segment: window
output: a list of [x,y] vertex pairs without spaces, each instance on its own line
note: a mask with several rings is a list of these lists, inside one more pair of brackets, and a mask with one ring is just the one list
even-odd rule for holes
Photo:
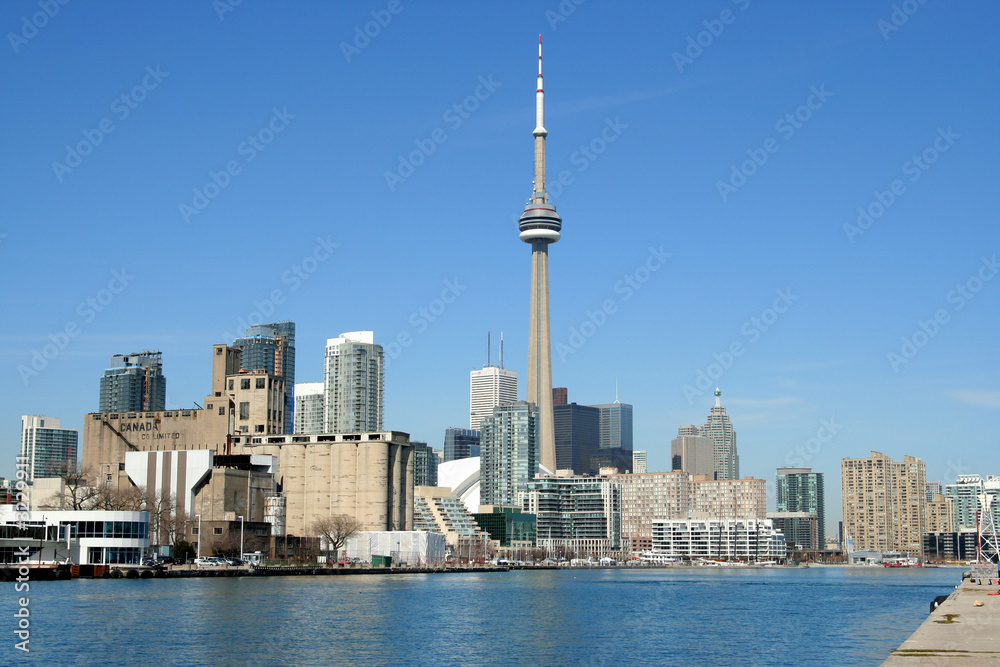
[[256,389],[264,389],[266,386],[266,379],[264,378],[257,378],[256,381]]
[[221,527],[214,527],[213,530],[213,534],[217,536],[222,535],[223,533],[223,528]]
[[225,406],[220,406],[218,409],[218,414],[221,415],[225,415]]
[[221,347],[217,347],[216,350],[216,355],[219,356],[222,354],[223,350],[223,348]]
[[249,419],[249,402],[241,402],[239,406],[239,420],[245,420]]
[[255,425],[255,433],[264,433],[264,425]]
[[209,403],[209,404],[206,405],[206,409],[208,409],[210,410],[214,408],[214,405]]
[[233,380],[229,380],[228,384],[228,388],[231,392],[234,388],[234,382]]
[[241,380],[241,389],[244,390],[249,390],[250,388],[250,382],[249,378],[246,378]]
[[191,531],[192,535],[198,535],[199,533],[199,531],[198,526],[192,526]]

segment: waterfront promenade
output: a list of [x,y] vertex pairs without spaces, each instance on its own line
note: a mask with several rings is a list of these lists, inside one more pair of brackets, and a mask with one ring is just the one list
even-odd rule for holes
[[883,663],[883,667],[967,667],[989,665],[1000,665],[1000,588],[997,584],[997,570],[992,568],[978,577],[974,575],[964,579],[952,594],[934,610],[918,629]]

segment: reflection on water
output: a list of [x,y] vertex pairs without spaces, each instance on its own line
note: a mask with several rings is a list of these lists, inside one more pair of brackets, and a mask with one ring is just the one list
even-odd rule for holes
[[[28,657],[34,664],[157,665],[367,665],[434,664],[655,665],[878,664],[925,619],[932,599],[953,589],[962,575],[958,569],[904,570],[817,568],[791,570],[728,570],[695,568],[664,570],[570,570],[508,573],[311,577],[285,577],[39,582],[31,583],[31,655],[25,656],[8,645],[0,665]],[[11,583],[0,610],[9,620],[18,602]]]

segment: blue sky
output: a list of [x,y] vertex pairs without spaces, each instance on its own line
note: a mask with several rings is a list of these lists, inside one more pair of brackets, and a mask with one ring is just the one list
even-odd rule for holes
[[531,191],[536,37],[544,35],[549,183],[565,227],[550,256],[554,383],[582,404],[620,399],[635,406],[635,447],[648,449],[651,470],[669,468],[669,443],[680,424],[703,423],[718,384],[737,433],[743,473],[773,480],[776,466],[799,463],[826,473],[831,524],[840,516],[839,460],[876,451],[925,459],[929,478],[948,481],[961,472],[997,473],[998,253],[998,7],[990,2],[763,3],[752,0],[676,3],[320,3],[193,1],[177,3],[5,1],[1,6],[0,272],[5,325],[0,333],[0,452],[12,474],[21,414],[47,414],[74,428],[97,406],[99,377],[113,354],[158,348],[164,356],[169,408],[189,407],[209,391],[211,344],[231,341],[243,319],[296,321],[298,381],[320,381],[325,339],[368,328],[389,351],[385,426],[440,447],[445,427],[467,423],[469,371],[486,363],[486,336],[505,334],[505,366],[523,373],[526,359],[530,250],[517,239],[516,219]]

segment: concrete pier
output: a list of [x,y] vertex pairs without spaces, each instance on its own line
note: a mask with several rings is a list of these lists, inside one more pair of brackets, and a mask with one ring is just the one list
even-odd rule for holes
[[1000,590],[995,566],[986,570],[969,572],[953,593],[933,611],[920,627],[883,663],[883,667],[958,667],[992,665],[1000,665]]

